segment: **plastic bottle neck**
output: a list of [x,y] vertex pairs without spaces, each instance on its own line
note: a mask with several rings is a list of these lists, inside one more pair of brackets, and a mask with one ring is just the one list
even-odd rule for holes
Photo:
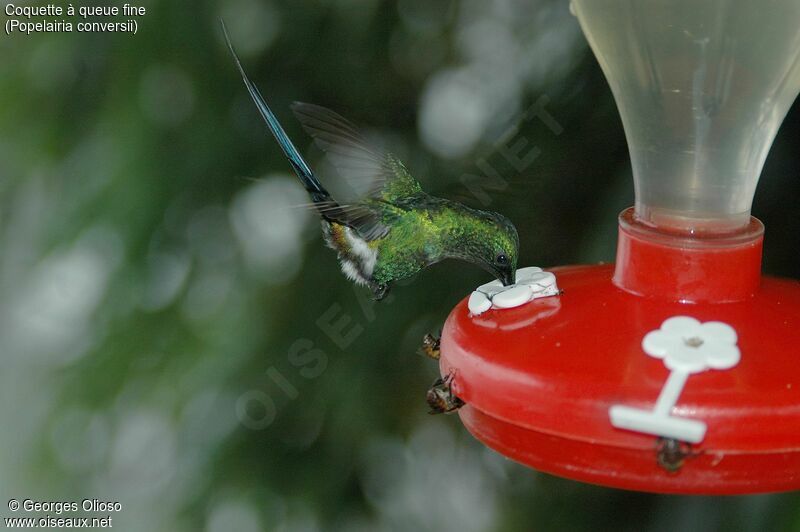
[[749,224],[740,231],[720,236],[683,235],[664,232],[637,221],[632,207],[622,212],[619,217],[619,236],[615,271],[613,281],[615,285],[626,291],[637,295],[665,300],[692,303],[722,303],[746,300],[756,293],[760,285],[763,236],[764,227],[760,221],[751,217]]

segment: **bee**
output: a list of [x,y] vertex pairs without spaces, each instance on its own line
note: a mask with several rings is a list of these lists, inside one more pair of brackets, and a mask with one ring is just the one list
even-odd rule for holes
[[428,333],[423,337],[422,344],[422,352],[431,359],[438,360],[440,359],[440,338],[436,337],[432,334]]
[[432,415],[445,413],[448,414],[456,411],[464,405],[464,401],[454,395],[451,385],[454,377],[454,373],[450,373],[447,377],[436,379],[426,395],[427,402],[431,409],[428,413]]
[[697,453],[693,452],[690,444],[682,442],[674,438],[667,438],[661,437],[656,440],[657,464],[670,474],[677,474],[683,466],[686,458],[696,456]]

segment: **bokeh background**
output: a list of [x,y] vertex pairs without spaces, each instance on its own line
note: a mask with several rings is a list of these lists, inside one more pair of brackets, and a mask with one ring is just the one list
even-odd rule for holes
[[[267,135],[223,44],[217,19],[224,17],[244,63],[311,164],[326,165],[287,108],[294,99],[326,105],[362,125],[371,140],[399,154],[428,190],[500,211],[516,222],[522,241],[521,264],[543,266],[613,260],[617,213],[634,201],[623,130],[610,91],[564,0],[199,0],[145,0],[138,34],[52,34],[0,37],[0,498],[80,500],[86,496],[123,503],[114,528],[145,531],[494,530],[800,530],[800,498],[792,494],[726,498],[695,498],[629,493],[548,477],[507,461],[471,439],[455,417],[430,417],[423,397],[438,370],[417,352],[423,333],[438,330],[451,308],[486,274],[458,263],[441,263],[395,291],[393,300],[376,305],[341,276],[333,253],[323,247],[317,221],[308,211],[291,207],[307,200],[276,145]],[[767,225],[765,268],[771,274],[799,277],[800,107],[796,104],[784,124],[764,169],[753,212]],[[542,152],[522,173],[496,156],[498,141],[510,131],[525,137]],[[483,196],[469,192],[464,176],[478,174],[486,160],[509,182]],[[560,135],[522,112],[542,96],[561,129]],[[327,333],[325,323],[338,323],[345,335]]]

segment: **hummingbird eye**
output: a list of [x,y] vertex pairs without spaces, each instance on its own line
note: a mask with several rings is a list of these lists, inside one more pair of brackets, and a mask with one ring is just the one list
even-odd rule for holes
[[496,258],[496,262],[501,265],[505,265],[509,263],[508,258],[504,253],[500,253]]

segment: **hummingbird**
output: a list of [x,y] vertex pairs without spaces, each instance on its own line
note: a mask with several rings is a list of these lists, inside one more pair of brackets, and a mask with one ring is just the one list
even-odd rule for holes
[[295,102],[290,107],[304,129],[331,158],[338,171],[344,178],[362,185],[366,192],[353,201],[339,202],[327,191],[292,142],[256,86],[246,74],[223,24],[225,39],[244,83],[259,112],[311,199],[310,207],[314,208],[321,218],[323,236],[327,246],[336,251],[344,275],[355,283],[369,287],[375,300],[380,300],[388,293],[391,283],[412,276],[427,267],[446,259],[456,259],[477,265],[490,273],[507,286],[515,282],[519,242],[517,229],[506,217],[498,213],[474,209],[459,203],[427,194],[399,159],[370,145],[353,124],[331,110],[312,104]]

